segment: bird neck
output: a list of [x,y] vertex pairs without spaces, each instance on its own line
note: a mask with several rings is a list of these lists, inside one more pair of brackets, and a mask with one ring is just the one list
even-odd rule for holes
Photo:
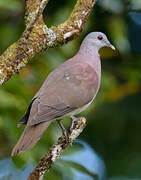
[[80,48],[79,53],[85,55],[93,57],[97,56],[97,57],[101,56],[99,54],[99,48],[98,47],[91,44],[91,42],[85,42],[85,41],[81,44]]
[[99,49],[95,46],[88,45],[88,42],[87,44],[83,43],[82,44],[79,51],[77,55],[80,57],[78,59],[82,61],[84,61],[91,65],[97,72],[99,74],[101,74],[101,63],[100,56],[98,51]]

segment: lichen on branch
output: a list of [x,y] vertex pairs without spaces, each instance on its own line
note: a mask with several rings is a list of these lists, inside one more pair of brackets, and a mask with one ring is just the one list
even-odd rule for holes
[[58,45],[66,43],[71,40],[75,38],[80,34],[89,15],[96,1],[97,0],[77,0],[77,2],[69,18],[64,23],[57,26],[53,26],[49,28],[47,26],[44,22],[42,13],[45,7],[48,2],[48,0],[25,0],[26,2],[26,7],[25,20],[26,28],[22,35],[20,39],[9,47],[7,49],[0,57],[0,83],[1,85],[8,80],[9,80],[12,75],[18,71],[27,64],[28,61],[38,53],[48,49],[48,48],[58,46]]
[[41,159],[39,163],[29,176],[27,180],[41,180],[43,177],[49,170],[57,159],[66,148],[71,145],[74,140],[78,137],[85,127],[86,125],[86,119],[83,117],[79,117],[81,118],[78,118],[73,122],[71,126],[68,130],[68,138],[66,142],[66,138],[63,134],[58,140],[57,143],[54,144],[50,149],[46,155]]

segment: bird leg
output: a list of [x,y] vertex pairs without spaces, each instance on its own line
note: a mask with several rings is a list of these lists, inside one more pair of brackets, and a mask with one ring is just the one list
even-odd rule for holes
[[62,131],[62,132],[66,139],[66,142],[68,140],[68,136],[67,131],[64,126],[61,119],[58,119],[57,121]]

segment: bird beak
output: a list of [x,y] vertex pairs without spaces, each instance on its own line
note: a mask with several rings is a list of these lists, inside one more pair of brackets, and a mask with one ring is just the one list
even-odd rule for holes
[[108,48],[109,47],[114,50],[116,49],[112,44],[108,44]]

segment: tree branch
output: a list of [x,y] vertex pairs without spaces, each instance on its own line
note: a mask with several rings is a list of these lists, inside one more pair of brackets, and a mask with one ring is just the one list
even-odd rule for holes
[[71,40],[75,38],[80,34],[89,15],[96,1],[97,0],[77,0],[77,2],[70,16],[67,21],[66,21],[62,24],[48,28],[45,24],[43,20],[42,13],[45,7],[48,2],[48,0],[26,0],[26,11],[25,18],[26,28],[21,37],[18,41],[10,46],[0,57],[0,83],[1,85],[6,81],[10,79],[10,77],[20,69],[25,66],[28,61],[38,53],[48,49],[48,48],[58,46],[58,45],[66,43]]
[[[35,12],[34,11],[29,14],[27,18],[24,19],[27,19],[27,23],[26,21],[27,27],[25,33],[24,31],[24,36],[27,38],[30,33],[30,32],[34,26],[34,25],[37,20],[41,15],[43,12],[43,11],[47,4],[49,0],[42,0],[38,6],[35,8],[37,8]],[[28,9],[28,4],[27,7]],[[28,22],[29,20],[29,24]]]
[[63,135],[58,139],[57,143],[53,145],[46,155],[41,159],[39,163],[29,176],[27,180],[41,180],[43,177],[49,170],[56,160],[67,147],[71,145],[74,140],[78,137],[83,130],[86,125],[86,119],[83,117],[79,118],[77,118],[77,120],[73,123],[68,131],[68,138],[67,142],[66,139],[64,135]]

